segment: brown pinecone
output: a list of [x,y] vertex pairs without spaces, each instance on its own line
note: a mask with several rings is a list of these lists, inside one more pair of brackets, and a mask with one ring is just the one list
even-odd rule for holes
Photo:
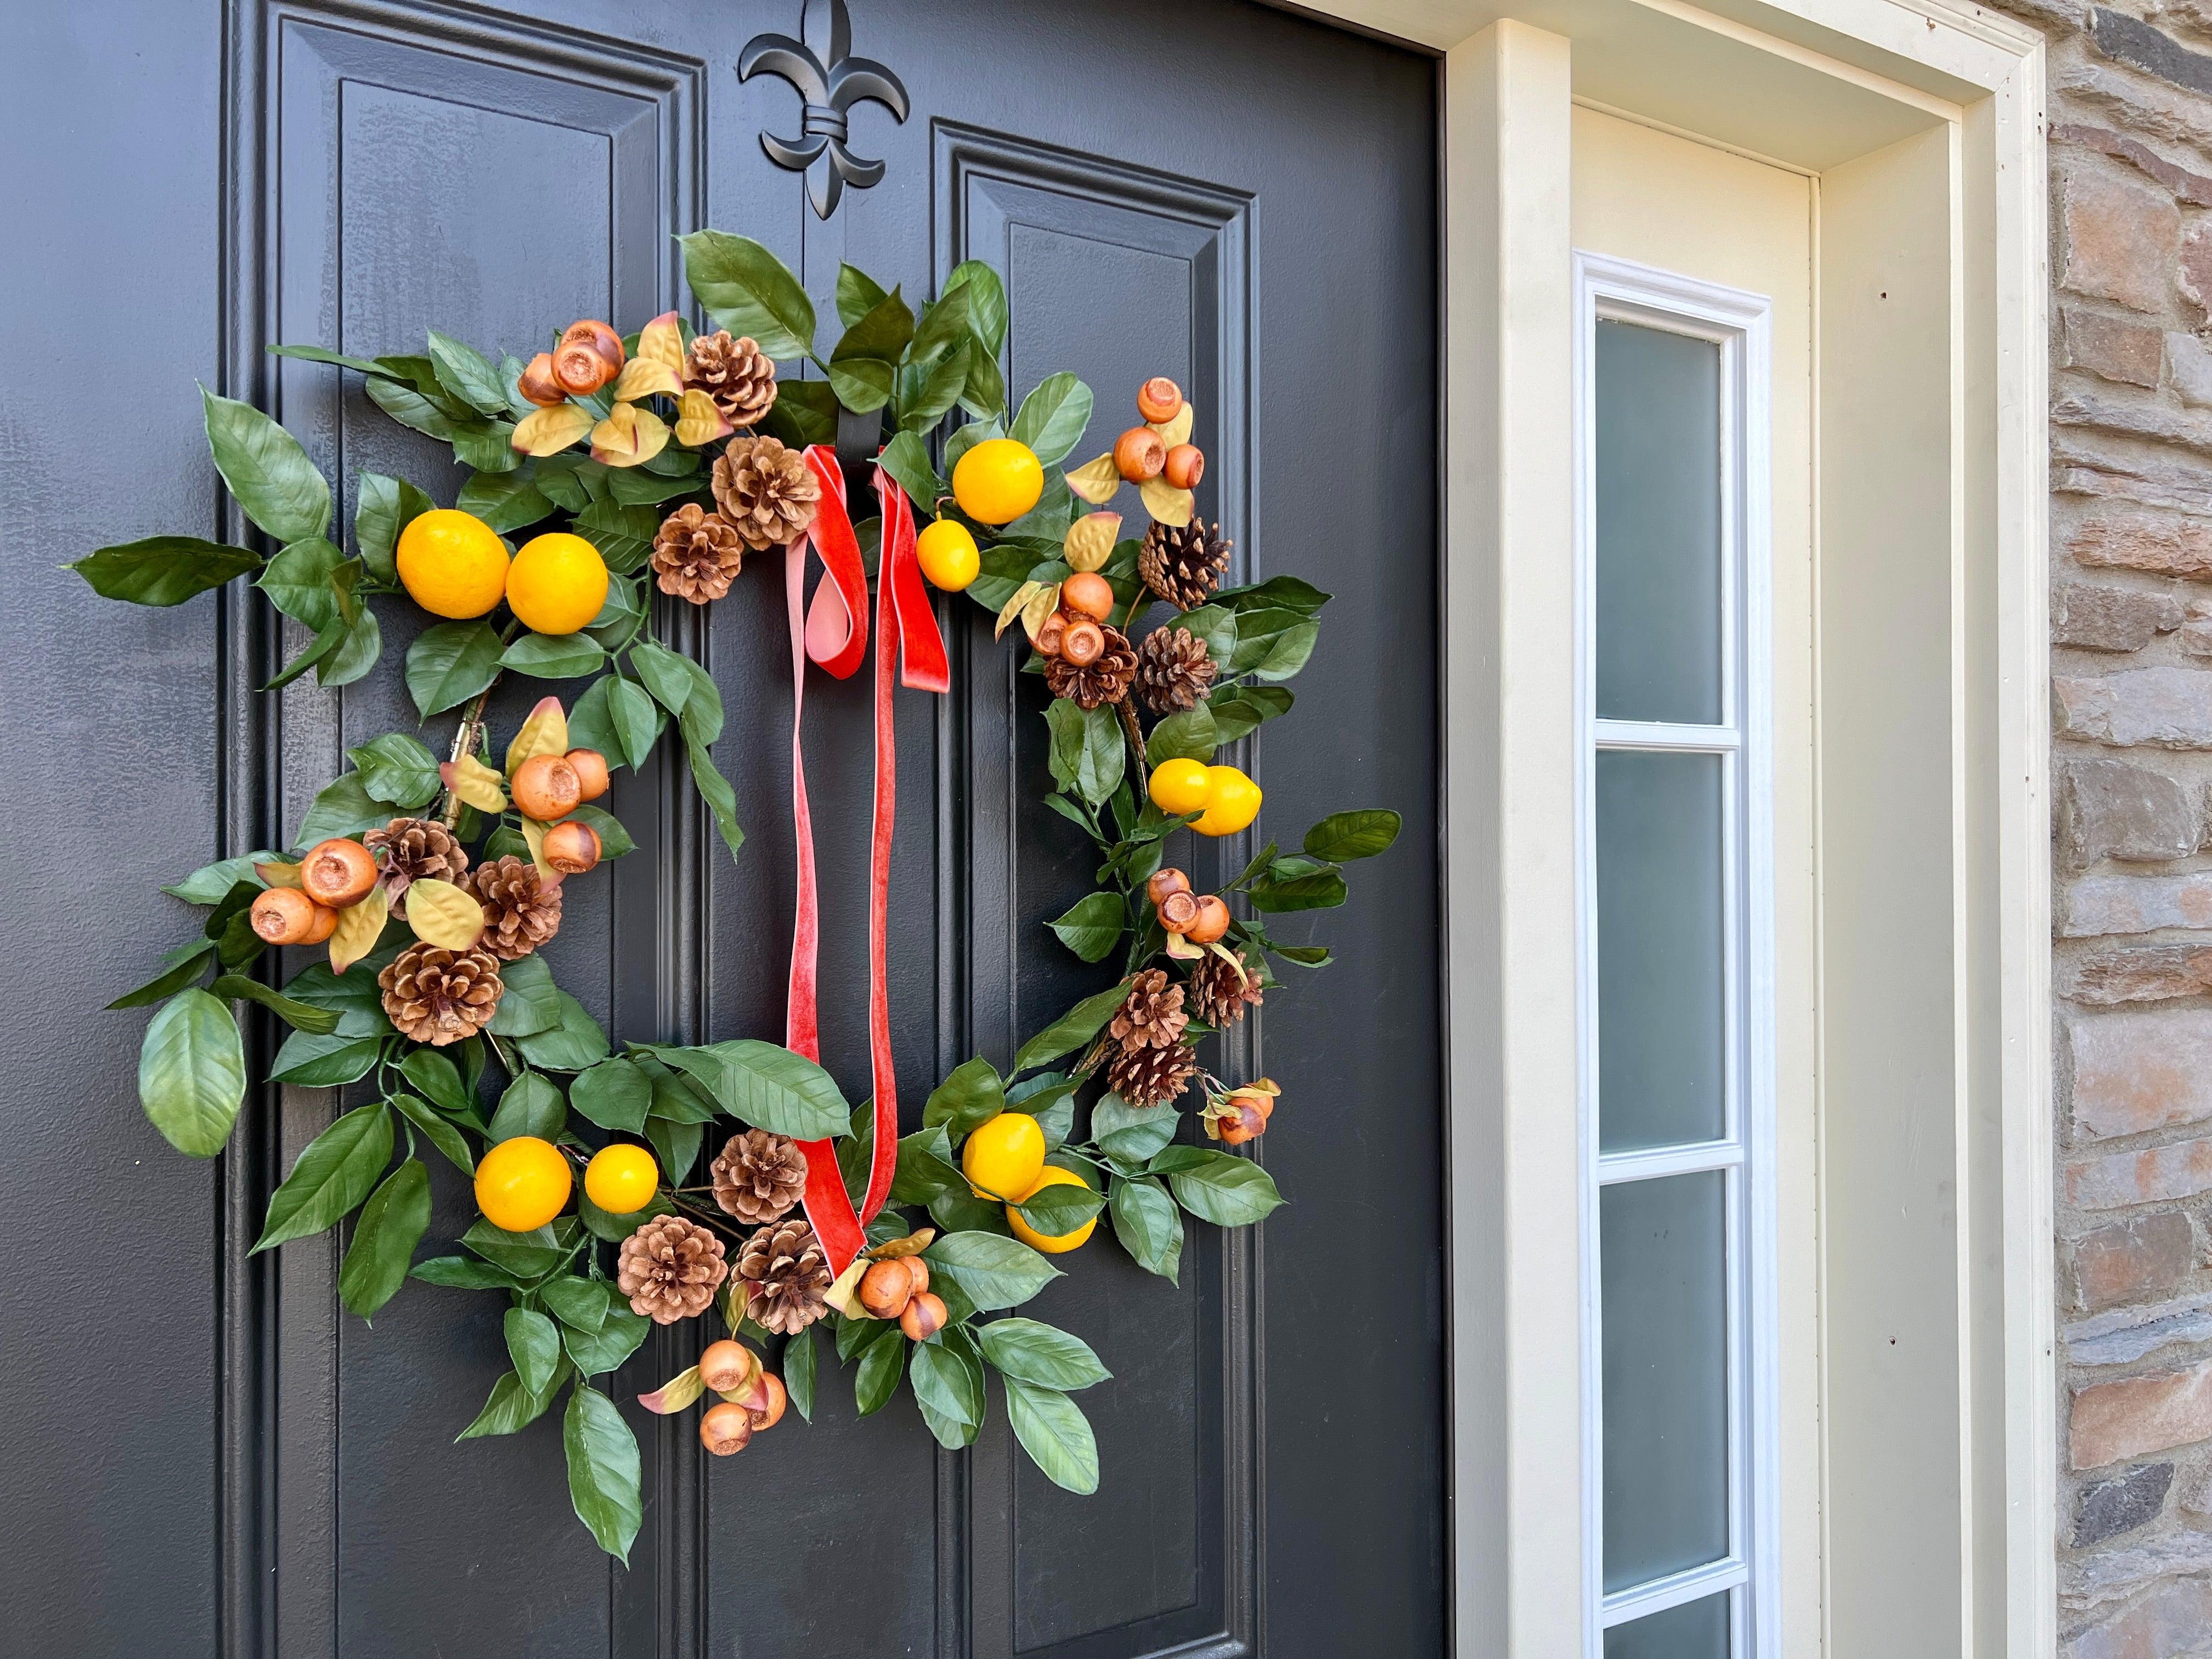
[[1179,1044],[1165,1048],[1123,1048],[1115,1053],[1108,1065],[1108,1085],[1126,1102],[1133,1105],[1151,1106],[1169,1103],[1179,1097],[1200,1068],[1191,1048]]
[[760,1228],[741,1248],[736,1272],[747,1284],[747,1312],[755,1322],[773,1333],[796,1334],[821,1317],[826,1310],[824,1294],[833,1281],[822,1248],[805,1217],[795,1217]]
[[811,526],[821,487],[801,455],[772,437],[738,437],[732,439],[713,468],[712,488],[721,514],[747,546],[757,551],[791,542]]
[[646,1221],[619,1247],[617,1283],[635,1314],[665,1325],[702,1313],[710,1304],[730,1271],[722,1241],[706,1227],[680,1216],[664,1215]]
[[385,1011],[401,1034],[414,1042],[442,1047],[475,1034],[494,1016],[503,988],[497,960],[483,948],[455,951],[418,942],[406,949],[377,976]]
[[1107,1029],[1124,1050],[1170,1048],[1179,1042],[1189,1017],[1184,1010],[1184,988],[1180,983],[1170,983],[1166,971],[1155,969],[1137,975],[1122,1005]]
[[750,1224],[776,1221],[799,1203],[807,1180],[807,1164],[796,1139],[753,1128],[730,1138],[710,1167],[715,1200],[725,1212]]
[[1243,977],[1231,963],[1209,950],[1204,960],[1192,965],[1188,988],[1192,1011],[1203,1021],[1218,1030],[1243,1018],[1248,1007],[1259,1006],[1264,999],[1258,966],[1241,951],[1237,952],[1244,967]]
[[744,547],[737,532],[717,514],[709,513],[696,503],[687,503],[665,518],[656,535],[650,560],[660,591],[700,605],[724,596],[740,571]]
[[414,880],[439,879],[463,885],[470,861],[468,853],[451,830],[438,822],[408,817],[394,817],[386,827],[368,831],[362,844],[377,857],[380,867],[380,884],[385,890],[392,917],[405,919],[404,893]]
[[1202,639],[1182,627],[1163,627],[1148,635],[1137,649],[1136,687],[1146,703],[1161,714],[1192,709],[1206,696],[1217,672]]
[[1071,698],[1085,710],[1123,701],[1137,672],[1137,655],[1124,634],[1109,625],[1099,624],[1106,644],[1100,655],[1089,664],[1080,667],[1056,655],[1046,660],[1046,679],[1053,696]]
[[725,330],[695,337],[687,354],[683,377],[687,384],[707,391],[726,418],[734,426],[753,426],[765,416],[776,401],[777,387],[775,364],[750,337],[733,337]]
[[471,878],[470,888],[484,911],[485,927],[477,946],[504,961],[514,961],[535,951],[555,936],[562,921],[562,895],[560,886],[545,887],[534,864],[509,854],[479,866]]
[[1153,592],[1181,610],[1190,610],[1204,603],[1215,589],[1226,567],[1232,542],[1220,535],[1218,524],[1209,529],[1202,520],[1194,517],[1187,526],[1178,528],[1155,520],[1141,543],[1138,561],[1139,575]]

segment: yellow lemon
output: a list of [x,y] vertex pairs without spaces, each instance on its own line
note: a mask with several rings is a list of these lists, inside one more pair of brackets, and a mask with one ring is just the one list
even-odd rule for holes
[[453,509],[434,509],[415,517],[401,532],[396,547],[396,564],[401,583],[415,602],[434,615],[459,620],[484,616],[496,606],[507,591],[510,560],[505,545],[487,524],[470,514]]
[[1262,792],[1250,778],[1236,769],[1225,765],[1206,768],[1209,793],[1206,812],[1191,826],[1195,832],[1210,836],[1225,836],[1245,829],[1255,819],[1262,802]]
[[1043,471],[1036,453],[1018,441],[1002,438],[981,441],[963,454],[954,468],[952,481],[954,497],[963,511],[981,523],[1003,526],[1035,507],[1043,490]]
[[962,1152],[962,1168],[978,1197],[1004,1200],[1011,1195],[1025,1194],[1035,1185],[1043,1167],[1047,1148],[1042,1129],[1035,1117],[1024,1112],[1004,1111],[979,1127],[969,1135]]
[[934,586],[949,592],[961,592],[969,586],[980,573],[980,554],[974,538],[965,526],[952,520],[939,520],[922,529],[916,540],[916,552],[922,573]]
[[509,1232],[527,1232],[550,1222],[566,1206],[573,1184],[568,1162],[553,1145],[538,1137],[520,1136],[505,1140],[489,1149],[477,1164],[474,1187],[480,1211],[493,1225]]
[[613,1144],[596,1153],[586,1169],[584,1184],[587,1198],[600,1209],[614,1215],[629,1215],[650,1203],[657,1192],[659,1172],[653,1156],[642,1147],[629,1144]]
[[1194,759],[1175,758],[1162,763],[1152,774],[1149,787],[1150,799],[1164,812],[1173,817],[1208,809],[1212,787],[1208,768]]
[[[1095,1213],[1073,1231],[1061,1235],[1040,1234],[1026,1222],[1012,1204],[1005,1206],[1007,1222],[1017,1237],[1035,1249],[1049,1254],[1069,1252],[1085,1243],[1097,1225],[1097,1217]],[[1088,1185],[1074,1172],[1057,1166],[1045,1167],[1036,1182],[1021,1195],[1020,1200],[1024,1202],[1049,1186],[1069,1184],[1082,1187]]]
[[507,575],[507,599],[513,613],[529,629],[545,635],[570,635],[589,624],[605,605],[609,586],[608,571],[599,552],[586,539],[571,533],[556,532],[536,537],[518,550]]

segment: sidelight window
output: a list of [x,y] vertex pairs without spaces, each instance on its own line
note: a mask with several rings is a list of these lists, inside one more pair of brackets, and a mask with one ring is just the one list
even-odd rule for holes
[[1772,1303],[1771,789],[1767,734],[1767,301],[1598,256],[1577,255],[1577,541],[1582,703],[1578,810],[1586,1560],[1591,1659],[1769,1659],[1773,1653]]

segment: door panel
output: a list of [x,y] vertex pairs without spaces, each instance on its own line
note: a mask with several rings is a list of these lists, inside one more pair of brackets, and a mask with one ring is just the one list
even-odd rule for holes
[[[1283,1080],[1286,1131],[1256,1147],[1295,1200],[1255,1233],[1191,1225],[1178,1286],[1140,1273],[1103,1231],[1034,1310],[1091,1340],[1116,1378],[1086,1395],[1105,1478],[1089,1500],[1045,1483],[1011,1441],[1000,1400],[972,1454],[940,1453],[908,1399],[856,1421],[848,1375],[824,1361],[817,1415],[725,1463],[704,1459],[690,1419],[640,1420],[647,1510],[629,1572],[608,1566],[568,1512],[556,1427],[451,1446],[506,1363],[491,1300],[412,1285],[368,1326],[337,1310],[329,1240],[228,1266],[234,1295],[178,1285],[234,1355],[222,1454],[160,1465],[178,1501],[227,1517],[226,1654],[1048,1656],[1436,1654],[1443,1650],[1442,1312],[1435,878],[1434,65],[1240,0],[854,2],[854,51],[890,63],[914,95],[910,121],[859,111],[854,147],[890,169],[823,224],[757,139],[798,125],[791,88],[732,68],[754,33],[796,30],[799,0],[551,0],[493,11],[408,0],[202,0],[188,38],[228,55],[230,106],[198,112],[198,142],[228,158],[222,223],[200,228],[228,258],[219,358],[144,383],[179,474],[202,479],[190,375],[272,406],[351,493],[358,470],[399,472],[450,501],[454,469],[366,402],[357,376],[264,356],[270,341],[320,341],[357,354],[416,349],[426,326],[521,352],[546,325],[602,313],[626,330],[687,298],[672,237],[702,223],[759,236],[798,268],[827,319],[841,258],[920,295],[969,256],[1000,265],[1013,302],[1010,392],[1073,368],[1100,396],[1082,459],[1109,447],[1146,374],[1175,374],[1198,402],[1210,461],[1200,508],[1235,536],[1237,579],[1292,570],[1336,592],[1291,739],[1247,740],[1279,837],[1340,806],[1398,805],[1409,830],[1346,910],[1276,928],[1332,944],[1340,964],[1270,995],[1214,1070]],[[972,605],[944,602],[952,694],[900,693],[890,983],[899,1093],[908,1128],[943,1073],[977,1051],[997,1057],[1111,974],[1075,963],[1042,927],[1091,884],[1088,845],[1044,810],[1044,692]],[[553,965],[617,1039],[780,1036],[793,886],[781,561],[754,558],[731,601],[683,615],[731,710],[719,753],[751,838],[733,862],[684,782],[657,767],[618,783],[614,806],[641,846],[573,902]],[[123,643],[126,675],[201,675],[219,637],[229,693],[185,684],[190,720],[231,734],[234,781],[224,851],[269,843],[362,737],[410,724],[395,665],[422,618],[386,607],[386,672],[343,692],[250,693],[293,648],[246,608],[209,599],[168,614],[94,608],[78,627]],[[806,734],[823,894],[823,1058],[855,1099],[864,1092],[868,684],[810,677]],[[296,1090],[248,1109],[222,1191],[227,1237],[251,1238],[272,1179],[343,1103]],[[127,1601],[78,1600],[110,1647],[215,1651]],[[646,1389],[690,1362],[697,1331],[657,1331],[614,1392]],[[163,1181],[189,1181],[131,1109],[125,1060],[106,1105]],[[1194,879],[1221,880],[1255,850],[1246,836],[1194,851]],[[134,878],[169,879],[203,855],[156,837]],[[112,30],[182,9],[152,0],[94,0]],[[465,1228],[469,1194],[439,1183],[431,1240]],[[205,1259],[209,1224],[180,1208],[174,1261]],[[54,483],[106,477],[91,457],[50,461]],[[204,822],[220,774],[167,819]],[[520,687],[494,710],[510,723],[540,688]],[[191,527],[188,505],[137,528]]]

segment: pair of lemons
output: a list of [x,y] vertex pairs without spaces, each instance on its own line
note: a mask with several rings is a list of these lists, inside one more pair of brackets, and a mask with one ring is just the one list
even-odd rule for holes
[[1048,1149],[1041,1126],[1032,1115],[1008,1109],[971,1131],[962,1150],[962,1169],[979,1198],[1012,1199],[1005,1206],[1007,1223],[1017,1237],[1034,1249],[1049,1254],[1070,1252],[1087,1241],[1097,1224],[1096,1213],[1067,1234],[1043,1235],[1031,1227],[1015,1206],[1052,1185],[1086,1185],[1074,1171],[1044,1164]]
[[458,509],[434,509],[415,517],[402,531],[395,550],[401,585],[419,605],[440,617],[465,620],[486,615],[504,599],[524,626],[543,635],[570,635],[590,624],[605,606],[610,583],[606,566],[598,550],[584,538],[565,532],[540,535],[527,543],[510,559],[504,542],[483,520]]
[[[1018,441],[1002,438],[982,441],[967,450],[955,465],[951,481],[954,498],[962,511],[976,522],[996,526],[1009,523],[1031,510],[1041,498],[1043,488],[1043,466],[1034,451]],[[980,553],[975,540],[966,526],[954,520],[939,519],[921,530],[916,539],[917,557],[924,576],[935,586],[949,592],[964,591],[980,574]]]
[[1177,816],[1196,811],[1204,814],[1190,827],[1197,833],[1211,836],[1226,836],[1247,828],[1255,819],[1262,802],[1262,792],[1253,780],[1236,768],[1224,765],[1207,766],[1194,759],[1179,758],[1165,761],[1151,774],[1149,797],[1164,812]]
[[[571,1194],[572,1178],[568,1161],[556,1146],[537,1136],[517,1136],[496,1144],[478,1161],[474,1188],[480,1211],[493,1225],[510,1232],[527,1232],[550,1223],[564,1210]],[[650,1204],[659,1188],[659,1170],[651,1152],[633,1144],[614,1144],[596,1153],[585,1170],[585,1194],[603,1211],[617,1215],[631,1214]]]

